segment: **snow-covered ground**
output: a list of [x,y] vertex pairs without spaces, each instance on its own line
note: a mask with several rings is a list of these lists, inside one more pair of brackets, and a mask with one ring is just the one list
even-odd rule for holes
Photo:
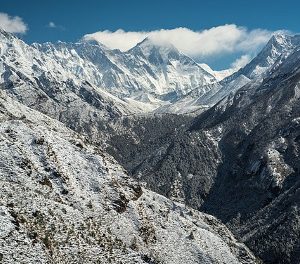
[[254,257],[244,245],[236,241],[226,227],[213,217],[191,209],[148,190],[143,185],[129,178],[119,164],[110,156],[97,147],[88,144],[83,137],[66,128],[63,124],[23,105],[8,97],[5,92],[0,92],[0,99],[0,231],[0,256],[2,263],[170,263],[254,263]]

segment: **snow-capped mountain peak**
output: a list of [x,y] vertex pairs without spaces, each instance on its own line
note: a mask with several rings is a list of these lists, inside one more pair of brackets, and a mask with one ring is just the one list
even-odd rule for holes
[[176,57],[178,58],[178,56],[180,53],[176,47],[170,43],[166,42],[162,43],[158,43],[150,38],[148,37],[143,40],[144,41],[139,42],[136,46],[129,50],[130,54],[131,53],[141,52],[146,58],[150,58],[151,56],[155,56],[155,54],[157,54],[161,56],[164,61],[168,60],[169,58]]
[[282,55],[287,56],[296,46],[300,45],[300,36],[296,35],[292,36],[280,33],[273,35],[266,45],[258,55],[248,64],[237,73],[242,74],[251,79],[255,78],[267,72]]

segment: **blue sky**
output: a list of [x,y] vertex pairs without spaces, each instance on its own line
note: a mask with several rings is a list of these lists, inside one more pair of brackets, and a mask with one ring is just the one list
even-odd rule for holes
[[[10,16],[9,18],[20,17],[27,28],[26,32],[20,35],[26,42],[65,41],[76,41],[82,38],[85,34],[105,31],[114,32],[119,29],[132,33],[158,31],[162,29],[174,29],[182,27],[192,31],[185,31],[186,35],[182,35],[182,40],[188,42],[197,39],[192,36],[192,32],[202,32],[218,26],[219,31],[209,32],[213,35],[226,33],[227,28],[223,25],[236,25],[236,34],[243,34],[243,40],[238,40],[239,47],[231,50],[227,46],[220,50],[208,51],[211,47],[199,48],[191,47],[194,51],[189,52],[189,43],[180,43],[178,47],[184,47],[184,52],[200,61],[206,62],[214,68],[220,69],[225,68],[242,56],[250,58],[260,49],[264,41],[262,37],[268,38],[268,33],[284,29],[293,32],[299,32],[299,18],[300,2],[295,0],[275,1],[259,0],[244,1],[222,0],[209,0],[205,1],[187,0],[182,1],[156,0],[147,1],[143,0],[97,0],[74,1],[60,0],[44,1],[32,0],[11,0],[7,1],[1,0],[0,11]],[[95,35],[108,43],[124,42],[121,37],[126,37],[127,41],[133,36],[139,35],[112,34],[112,40],[108,34],[104,35]],[[262,30],[259,40],[250,48],[244,48],[258,29]],[[207,45],[211,39],[200,34],[198,46]],[[168,39],[170,34],[177,34],[177,31],[156,34]],[[217,40],[222,43],[222,37]],[[231,45],[238,45],[235,41]]]

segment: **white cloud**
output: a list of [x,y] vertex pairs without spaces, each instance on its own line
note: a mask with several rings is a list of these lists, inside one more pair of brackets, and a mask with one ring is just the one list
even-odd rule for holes
[[100,42],[106,46],[113,49],[120,49],[121,51],[125,51],[131,48],[141,41],[149,35],[149,32],[125,32],[124,30],[120,29],[114,32],[112,32],[107,30],[85,35],[83,38],[87,40],[95,40]]
[[65,31],[66,30],[64,26],[56,24],[55,22],[51,21],[45,26],[52,29],[62,30],[60,31]]
[[269,40],[272,34],[270,31],[261,29],[249,30],[244,27],[239,27],[233,24],[227,24],[200,31],[194,31],[187,28],[164,29],[147,32],[140,31],[136,32],[133,31],[127,32],[121,29],[113,32],[107,30],[85,35],[83,39],[93,39],[98,41],[110,48],[117,48],[123,51],[127,50],[134,46],[145,38],[148,37],[157,44],[171,43],[181,51],[190,56],[195,58],[198,57],[203,58],[218,55],[238,52],[251,53],[255,51]]
[[237,70],[243,67],[250,62],[251,58],[251,56],[247,54],[243,55],[241,57],[237,59],[231,64],[231,68],[235,69],[236,70]]
[[56,28],[56,24],[54,22],[50,21],[48,25],[48,27],[52,28]]
[[0,11],[0,28],[1,28],[6,31],[12,33],[26,33],[26,32],[28,29],[27,25],[23,22],[22,18],[21,18],[17,16],[12,17],[5,13],[1,13]]

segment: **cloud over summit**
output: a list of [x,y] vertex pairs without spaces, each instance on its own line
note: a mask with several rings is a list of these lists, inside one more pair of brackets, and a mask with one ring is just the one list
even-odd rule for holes
[[165,43],[170,43],[184,53],[195,58],[205,58],[207,57],[238,52],[242,52],[247,54],[255,52],[259,48],[266,43],[273,33],[267,30],[259,29],[250,30],[244,27],[240,27],[234,24],[227,24],[199,31],[194,31],[190,29],[182,27],[171,29],[165,29],[150,31],[125,31],[121,29],[113,32],[107,30],[85,35],[83,38],[88,40],[91,39],[96,40],[113,49],[119,49],[123,51],[130,49],[145,38],[148,37],[154,42],[161,45]]

